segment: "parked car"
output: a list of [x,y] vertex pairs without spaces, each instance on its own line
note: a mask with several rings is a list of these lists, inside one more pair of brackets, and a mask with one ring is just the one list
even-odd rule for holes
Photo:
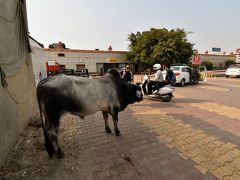
[[226,78],[227,77],[231,76],[240,77],[240,64],[236,64],[232,65],[228,68],[227,69],[225,73]]
[[[183,86],[187,83],[192,84],[196,84],[200,81],[205,81],[206,79],[206,68],[205,66],[201,66],[196,70],[188,66],[171,66],[170,68],[172,69],[176,76],[176,84],[182,86]],[[166,70],[162,71],[164,79],[165,79],[166,74]],[[190,78],[190,74],[192,75]]]

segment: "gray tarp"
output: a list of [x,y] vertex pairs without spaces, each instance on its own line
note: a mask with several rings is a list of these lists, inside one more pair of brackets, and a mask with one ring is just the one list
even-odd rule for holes
[[9,76],[14,75],[17,70],[19,69],[23,62],[27,62],[28,53],[30,52],[30,48],[28,36],[27,18],[26,11],[26,7],[25,0],[0,0],[0,72],[1,80],[3,80],[5,76]]

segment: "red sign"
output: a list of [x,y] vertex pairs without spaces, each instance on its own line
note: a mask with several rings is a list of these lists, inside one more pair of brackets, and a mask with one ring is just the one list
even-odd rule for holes
[[192,60],[192,64],[200,64],[200,56],[198,55],[194,55],[193,59]]
[[46,67],[47,73],[51,72],[52,73],[60,72],[60,67],[58,63],[57,65],[57,63],[53,65],[48,63],[47,61],[46,63]]

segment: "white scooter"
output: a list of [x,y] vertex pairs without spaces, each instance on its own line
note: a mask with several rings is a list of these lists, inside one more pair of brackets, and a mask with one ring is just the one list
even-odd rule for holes
[[[173,96],[174,87],[173,87],[170,85],[165,85],[165,86],[161,88],[157,91],[154,91],[153,94],[147,96],[151,98],[156,98],[161,100],[165,102],[170,102],[172,100]],[[143,81],[141,85],[144,85],[142,84],[146,81],[149,81],[149,78],[146,74],[143,78]]]

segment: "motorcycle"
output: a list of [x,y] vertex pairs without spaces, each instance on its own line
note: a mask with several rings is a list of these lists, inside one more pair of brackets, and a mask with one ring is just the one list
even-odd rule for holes
[[[166,85],[164,86],[157,91],[156,90],[152,93],[154,94],[148,95],[148,97],[153,98],[159,99],[165,102],[170,102],[174,96],[173,95],[174,87],[173,87],[170,85]],[[149,78],[146,74],[143,78],[143,82],[140,84],[143,85],[145,81],[149,81]]]

